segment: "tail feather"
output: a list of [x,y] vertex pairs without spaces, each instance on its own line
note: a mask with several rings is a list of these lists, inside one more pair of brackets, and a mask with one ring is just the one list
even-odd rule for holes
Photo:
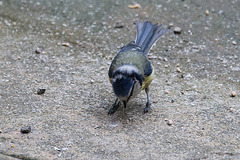
[[144,23],[143,23],[139,21],[137,23],[137,32],[136,45],[137,45],[142,48],[144,55],[147,55],[149,51],[152,47],[155,42],[164,34],[169,30],[167,29],[163,29],[162,30],[161,25],[153,24],[152,23],[148,21]]

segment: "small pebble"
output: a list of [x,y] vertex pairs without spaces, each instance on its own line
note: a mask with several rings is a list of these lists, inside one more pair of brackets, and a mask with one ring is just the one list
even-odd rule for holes
[[60,148],[54,147],[55,150],[60,152],[62,150]]
[[158,57],[154,55],[152,55],[147,57],[150,59],[157,59]]
[[209,14],[209,10],[206,10],[205,13],[207,17]]
[[62,43],[62,46],[69,47],[69,43]]
[[186,4],[184,4],[184,8],[188,8],[190,7]]
[[166,58],[164,58],[163,61],[167,62],[169,60]]
[[102,126],[98,126],[98,125],[93,128],[95,129],[100,129],[101,127]]
[[169,25],[169,28],[173,27],[174,25],[172,21]]
[[236,97],[236,93],[237,92],[233,91],[232,90],[231,97]]
[[124,28],[124,27],[121,23],[117,22],[115,26],[113,27],[119,29]]
[[179,27],[175,27],[174,30],[175,35],[176,34],[180,34],[182,31],[183,30]]
[[35,51],[35,53],[40,54],[41,52],[39,48],[38,47]]
[[234,110],[231,106],[229,109],[230,112],[234,112]]
[[164,94],[169,94],[169,91],[165,91]]
[[132,5],[128,5],[128,8],[132,9],[136,9],[141,8],[141,5],[137,3],[136,3]]
[[179,67],[177,67],[177,72],[179,72],[180,74],[181,71]]
[[1,133],[2,133],[1,129],[0,132]]
[[20,131],[22,132],[20,133],[26,134],[31,132],[31,126],[26,126],[28,127],[22,127]]
[[165,120],[170,127],[173,123],[173,121],[171,120],[165,119]]
[[90,84],[93,84],[95,81],[91,79],[90,82]]
[[44,94],[46,90],[47,89],[38,89],[37,94],[40,95]]
[[235,45],[237,44],[236,41],[232,41],[232,44]]

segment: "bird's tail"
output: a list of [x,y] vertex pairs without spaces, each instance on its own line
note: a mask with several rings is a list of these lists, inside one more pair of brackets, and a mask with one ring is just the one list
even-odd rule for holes
[[161,29],[161,25],[153,24],[149,21],[147,21],[143,23],[140,21],[138,21],[136,25],[137,29],[136,45],[138,45],[142,50],[145,56],[146,55],[147,55],[150,50],[155,42],[164,34],[169,30],[167,29]]

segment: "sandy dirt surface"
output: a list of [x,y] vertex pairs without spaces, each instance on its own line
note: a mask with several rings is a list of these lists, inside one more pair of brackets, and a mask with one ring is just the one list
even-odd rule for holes
[[[136,1],[141,6],[134,9],[128,8],[132,1],[64,0],[49,1],[45,0],[0,0],[0,132],[0,159],[5,160],[26,159],[30,160],[63,159],[168,159],[202,159],[235,160],[240,159],[240,57],[239,49],[240,37],[240,0],[223,1],[215,0],[198,0]],[[161,38],[153,48],[149,56],[155,68],[156,75],[150,89],[151,93],[152,109],[150,113],[142,114],[146,103],[146,96],[144,92],[130,102],[124,114],[121,107],[113,116],[106,115],[115,98],[107,76],[108,68],[113,58],[122,46],[135,39],[136,30],[135,25],[137,20],[149,20],[155,23],[163,24],[163,28],[171,28],[170,32]],[[31,126],[31,132],[24,134],[19,130],[26,126]],[[39,94],[38,89],[46,89],[44,94]],[[179,26],[181,34],[173,33]]]

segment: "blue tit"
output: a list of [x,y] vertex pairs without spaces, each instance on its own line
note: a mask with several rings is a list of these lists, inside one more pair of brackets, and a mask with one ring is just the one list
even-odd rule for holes
[[113,90],[117,98],[112,106],[108,112],[108,114],[113,114],[118,108],[121,102],[126,109],[127,102],[138,94],[143,90],[145,90],[147,97],[147,101],[146,106],[144,109],[144,113],[149,111],[151,106],[149,94],[149,87],[154,77],[154,68],[148,59],[147,55],[154,43],[164,34],[169,30],[167,29],[162,29],[161,25],[153,24],[149,21],[143,23],[139,21],[136,24],[137,33],[136,40],[131,42],[122,48],[115,57],[112,62],[109,69],[108,74],[111,85],[112,83]]

